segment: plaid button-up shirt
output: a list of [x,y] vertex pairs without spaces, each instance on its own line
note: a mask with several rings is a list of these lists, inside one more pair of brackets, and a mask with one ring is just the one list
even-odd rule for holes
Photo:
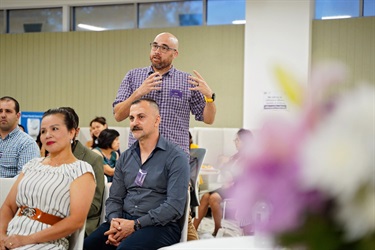
[[20,130],[18,126],[4,138],[0,138],[0,178],[13,178],[21,172],[23,166],[30,160],[37,157],[40,157],[40,152],[38,146],[32,137]]
[[[199,121],[203,121],[203,112],[205,105],[205,101],[203,95],[198,91],[192,91],[188,89],[195,86],[187,82],[190,74],[180,71],[172,67],[169,71],[162,76],[161,90],[153,91],[142,97],[153,99],[159,105],[161,118],[161,123],[159,129],[160,133],[167,139],[177,144],[189,155],[189,134],[188,134],[190,119],[190,112],[195,116],[195,120]],[[153,71],[152,66],[148,67],[134,69],[128,72],[122,82],[117,93],[116,99],[113,103],[113,107],[117,104],[127,99],[143,82]],[[135,140],[130,131],[129,138],[129,148],[135,141]]]

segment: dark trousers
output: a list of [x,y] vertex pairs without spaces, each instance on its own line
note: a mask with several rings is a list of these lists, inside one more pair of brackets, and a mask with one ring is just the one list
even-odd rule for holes
[[106,222],[102,224],[92,233],[84,240],[84,250],[98,250],[96,249],[104,250],[134,250],[148,250],[157,249],[166,246],[172,245],[180,242],[181,232],[180,228],[177,223],[170,223],[164,226],[151,226],[142,228],[134,232],[130,235],[121,241],[120,245],[116,248],[115,246],[109,245],[105,243],[109,237],[103,234],[110,229],[110,224]]

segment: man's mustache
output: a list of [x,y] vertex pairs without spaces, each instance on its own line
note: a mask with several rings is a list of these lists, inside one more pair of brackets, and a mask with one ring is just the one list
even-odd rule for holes
[[137,126],[135,126],[131,129],[132,133],[133,131],[142,130],[142,128]]

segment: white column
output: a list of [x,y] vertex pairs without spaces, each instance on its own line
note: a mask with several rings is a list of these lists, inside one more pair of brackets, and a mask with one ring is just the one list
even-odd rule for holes
[[314,8],[314,0],[246,0],[246,9],[245,43],[244,82],[244,100],[243,127],[251,129],[256,129],[260,128],[265,117],[269,115],[289,112],[289,105],[287,105],[287,110],[280,110],[274,109],[268,110],[264,108],[265,100],[265,93],[283,96],[276,84],[275,76],[273,71],[275,66],[279,65],[296,74],[297,79],[302,83],[306,83],[309,75],[311,43],[311,31]]

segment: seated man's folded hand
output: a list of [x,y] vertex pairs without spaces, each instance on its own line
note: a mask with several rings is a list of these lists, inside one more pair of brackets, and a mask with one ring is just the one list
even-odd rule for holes
[[134,232],[134,221],[132,220],[123,219],[117,218],[113,218],[115,219],[112,219],[110,230],[108,230],[104,235],[108,235],[108,239],[107,244],[112,244],[110,245],[118,246],[122,240]]
[[108,241],[107,239],[106,244],[115,245],[113,246],[118,246],[120,242],[115,239],[114,236],[121,228],[120,224],[119,219],[112,219],[110,227],[110,229],[103,234],[108,236]]

